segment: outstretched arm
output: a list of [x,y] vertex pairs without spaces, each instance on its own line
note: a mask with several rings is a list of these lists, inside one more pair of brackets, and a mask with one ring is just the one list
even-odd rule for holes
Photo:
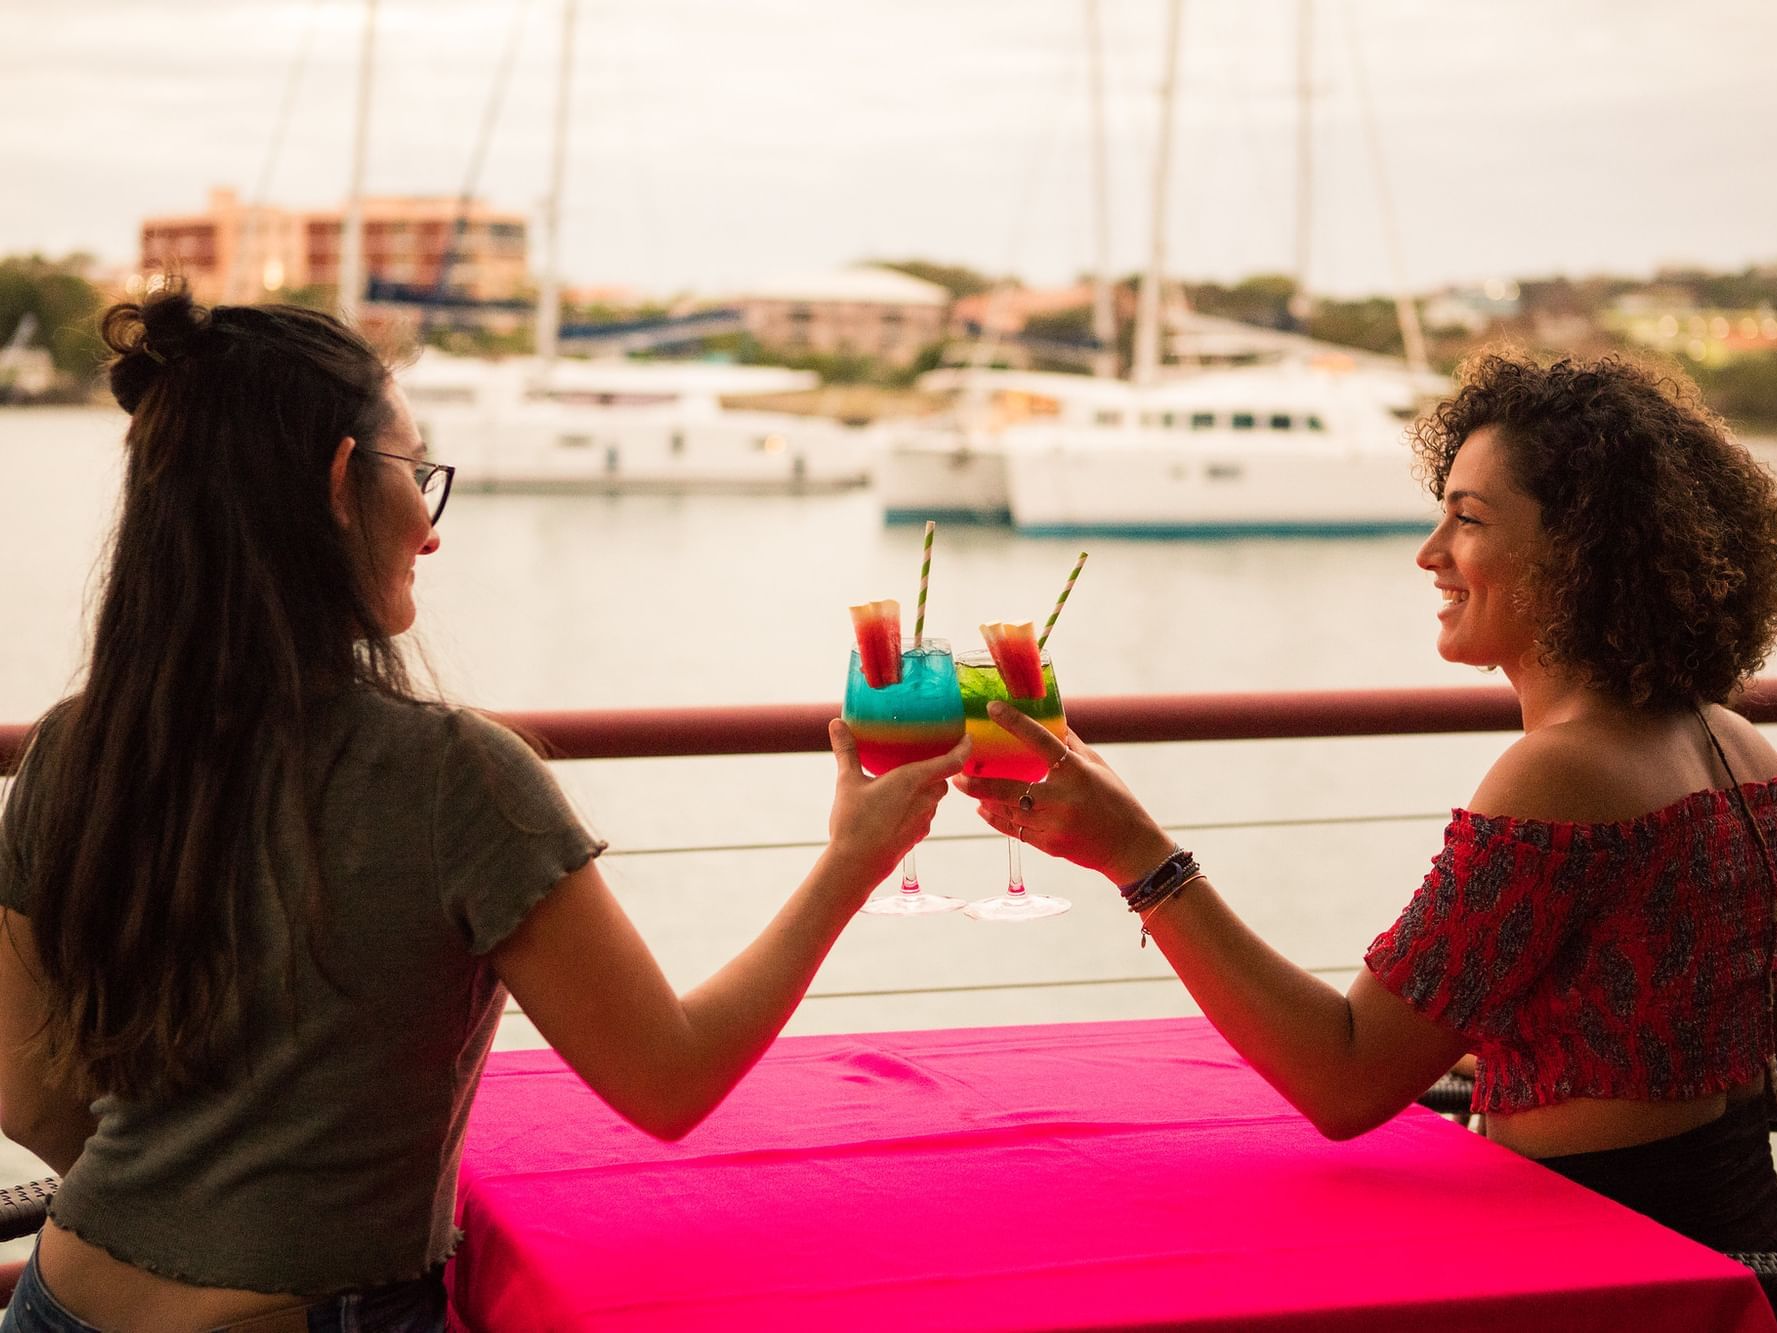
[[496,970],[540,1032],[592,1089],[639,1127],[661,1138],[681,1138],[711,1111],[761,1055],[794,1010],[843,927],[870,893],[928,830],[937,804],[968,753],[966,740],[944,757],[905,766],[877,779],[863,775],[849,730],[836,721],[829,730],[839,772],[828,847],[765,930],[712,978],[680,998],[591,862],[562,879],[491,956]]
[[[1271,1084],[1330,1138],[1347,1138],[1368,1131],[1398,1113],[1444,1073],[1466,1048],[1462,1039],[1419,1015],[1364,971],[1345,995],[1280,955],[1241,921],[1204,878],[1190,883],[1150,912],[1146,921],[1150,933],[1211,1023]],[[1103,873],[1116,884],[1135,882],[1172,851],[1174,843],[1099,756],[1071,735],[1065,743],[1013,709],[995,703],[989,715],[1055,767],[1022,805],[1026,784],[976,778],[958,778],[957,788],[978,801],[986,822],[1041,849]]]

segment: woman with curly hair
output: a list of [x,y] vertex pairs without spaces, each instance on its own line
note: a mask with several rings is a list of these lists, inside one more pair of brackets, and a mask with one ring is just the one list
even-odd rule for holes
[[594,840],[531,748],[485,715],[417,697],[393,640],[413,625],[416,562],[435,549],[451,470],[431,458],[385,365],[362,339],[330,316],[286,305],[202,308],[175,290],[106,313],[112,393],[130,417],[121,508],[83,686],[37,727],[0,821],[0,1128],[64,1175],[49,1219],[0,1328],[9,1333],[103,1329],[436,1330],[445,1324],[441,1266],[455,1245],[454,1188],[468,1110],[508,992],[573,1070],[621,1115],[657,1137],[683,1136],[725,1097],[786,1022],[843,925],[925,830],[967,748],[869,780],[841,723],[830,728],[838,768],[828,844],[762,935],[696,990],[677,995],[599,873]]
[[1487,355],[1468,366],[1459,392],[1416,426],[1416,453],[1443,515],[1417,556],[1440,595],[1438,650],[1445,659],[1504,671],[1521,703],[1523,730],[1452,820],[1428,877],[1343,995],[1271,950],[1228,909],[1190,854],[1177,847],[1098,756],[1071,735],[1064,742],[999,704],[993,717],[1053,765],[1040,785],[957,778],[992,826],[1106,875],[1122,892],[1212,1023],[1314,1124],[1334,1139],[1365,1133],[1405,1108],[1466,1052],[1478,1056],[1473,1105],[1490,1137],[1705,1243],[1727,1251],[1777,1250],[1777,1187],[1767,1134],[1766,1066],[1773,1053],[1771,977],[1777,906],[1777,750],[1725,703],[1761,664],[1777,623],[1777,499],[1770,478],[1684,387],[1614,359],[1541,367],[1515,355]]

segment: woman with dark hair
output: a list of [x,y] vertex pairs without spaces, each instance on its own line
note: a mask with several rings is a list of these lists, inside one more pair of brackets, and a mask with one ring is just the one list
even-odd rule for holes
[[1417,557],[1440,593],[1438,651],[1446,659],[1504,671],[1520,701],[1524,729],[1453,818],[1428,878],[1343,995],[1271,950],[1228,910],[1190,854],[1178,848],[1097,755],[1071,736],[1064,742],[1003,707],[994,717],[1053,765],[1039,785],[958,778],[992,826],[1113,880],[1212,1023],[1276,1088],[1331,1138],[1361,1135],[1406,1107],[1467,1051],[1479,1056],[1473,1105],[1492,1138],[1720,1250],[1777,1250],[1777,1188],[1767,1134],[1766,1065],[1773,1053],[1771,975],[1777,904],[1777,751],[1725,703],[1761,664],[1777,623],[1777,501],[1770,478],[1699,404],[1693,391],[1616,360],[1542,367],[1516,356],[1486,355],[1468,367],[1459,392],[1416,426],[1416,450],[1443,516]]
[[106,313],[113,394],[131,417],[122,507],[84,685],[36,728],[0,825],[0,1126],[65,1177],[3,1329],[440,1329],[443,1262],[452,1250],[455,1172],[468,1106],[509,988],[539,1030],[596,1092],[648,1133],[680,1137],[720,1102],[787,1020],[843,925],[922,833],[966,750],[868,780],[842,724],[830,728],[839,772],[827,848],[763,934],[699,989],[677,996],[599,875],[594,841],[528,746],[480,714],[416,699],[393,639],[413,624],[415,562],[433,549],[452,470],[427,458],[402,396],[370,346],[334,318],[289,306],[201,308],[178,290]]

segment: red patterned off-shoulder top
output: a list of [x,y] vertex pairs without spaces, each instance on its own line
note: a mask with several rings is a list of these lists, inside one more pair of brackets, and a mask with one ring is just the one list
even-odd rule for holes
[[[1689,1100],[1756,1079],[1773,1049],[1769,991],[1774,932],[1772,890],[1760,849],[1731,791],[1700,791],[1635,820],[1602,824],[1491,817],[1456,809],[1430,873],[1396,923],[1373,942],[1364,961],[1381,983],[1424,1015],[1466,1037],[1478,1058],[1474,1110],[1507,1113],[1581,1097]],[[1777,850],[1777,779],[1740,788],[1772,849]]]

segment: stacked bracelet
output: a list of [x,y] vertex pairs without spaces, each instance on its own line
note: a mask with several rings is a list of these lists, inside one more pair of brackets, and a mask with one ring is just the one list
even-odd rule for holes
[[1144,948],[1148,938],[1147,921],[1154,911],[1192,882],[1205,876],[1192,853],[1178,847],[1149,874],[1119,889],[1128,907],[1142,918],[1140,945]]

